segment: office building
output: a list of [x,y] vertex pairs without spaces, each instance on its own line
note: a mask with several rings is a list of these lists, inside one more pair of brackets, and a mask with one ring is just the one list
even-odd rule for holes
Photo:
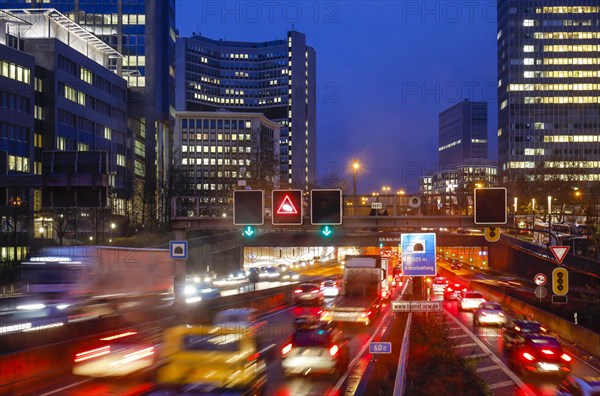
[[563,191],[575,186],[590,186],[600,181],[600,5],[597,0],[507,0],[498,2],[498,23],[497,36],[498,58],[498,103],[499,107],[498,134],[499,144],[498,153],[501,182],[506,185],[517,180],[536,183],[539,188],[544,181],[560,181]]
[[157,0],[118,1],[114,0],[5,0],[0,3],[0,8],[6,9],[29,8],[54,8],[110,46],[124,57],[110,59],[108,67],[127,81],[129,89],[127,112],[128,116],[128,126],[133,136],[134,158],[132,164],[136,175],[135,198],[128,211],[136,214],[135,222],[154,224],[168,221],[167,201],[169,155],[174,119],[174,63],[176,32],[175,27],[175,1]]
[[443,170],[446,169],[453,169],[462,164],[467,160],[474,159],[488,159],[487,102],[473,102],[466,100],[451,107],[439,114],[439,168]]
[[265,42],[241,42],[209,39],[198,35],[178,40],[176,49],[177,87],[176,108],[181,111],[217,111],[225,109],[235,112],[252,112],[261,113],[282,126],[280,138],[280,168],[282,185],[305,189],[314,184],[316,177],[316,55],[314,49],[306,45],[306,35],[291,30],[285,39]]
[[217,112],[184,111],[176,113],[176,123],[174,139],[174,183],[177,196],[199,196],[201,205],[196,216],[220,216],[231,212],[233,190],[243,188],[260,189],[268,191],[279,186],[279,139],[281,126],[258,113],[253,113],[222,111]]

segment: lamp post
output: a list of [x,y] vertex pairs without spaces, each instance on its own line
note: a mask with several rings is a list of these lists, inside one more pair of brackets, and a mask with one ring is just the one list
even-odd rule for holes
[[[552,236],[551,217],[551,206],[552,198],[553,197],[549,196],[547,198],[547,206],[548,204],[547,211],[548,230],[549,232],[549,245],[552,245],[552,241],[551,240]],[[558,240],[557,243],[558,245]]]
[[113,237],[113,233],[116,227],[116,225],[113,221],[110,226],[111,230],[110,239],[110,243],[112,244]]
[[354,160],[353,165],[353,196],[356,196],[357,192],[357,171],[359,168],[359,164],[357,160]]

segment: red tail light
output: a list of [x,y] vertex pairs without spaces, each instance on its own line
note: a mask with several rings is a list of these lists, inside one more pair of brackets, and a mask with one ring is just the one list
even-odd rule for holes
[[315,294],[319,292],[319,290],[317,289],[313,290],[310,290],[312,291],[310,292]]
[[261,353],[257,352],[253,354],[249,356],[248,355],[247,362],[251,362],[259,358]]
[[333,345],[330,349],[329,351],[330,355],[331,356],[333,357],[334,356],[338,353],[339,349],[337,345]]
[[536,360],[535,359],[535,357],[529,353],[528,352],[524,352],[522,355],[524,358],[530,361]]
[[567,362],[570,362],[572,359],[568,354],[564,353],[561,356],[562,359]]
[[79,362],[83,361],[97,357],[109,354],[110,352],[110,346],[105,346],[103,347],[102,347],[87,351],[79,353],[77,353],[75,357],[74,362]]
[[289,343],[283,347],[281,351],[282,355],[287,355],[285,354],[289,353],[292,348],[292,343]]

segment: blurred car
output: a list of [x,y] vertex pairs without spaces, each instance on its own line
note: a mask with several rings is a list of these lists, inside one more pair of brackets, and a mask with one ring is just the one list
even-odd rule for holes
[[460,262],[454,261],[450,263],[452,271],[453,270],[460,270],[462,267],[462,263]]
[[480,292],[472,291],[463,292],[458,301],[458,307],[460,311],[467,310],[474,310],[478,308],[481,303],[487,302],[483,296]]
[[275,267],[269,267],[267,270],[267,278],[271,280],[279,278],[281,275],[280,271]]
[[294,291],[294,301],[296,304],[303,303],[309,303],[320,304],[324,301],[324,297],[319,285],[314,283],[300,283]]
[[209,283],[194,283],[196,282],[189,283],[189,282],[185,284],[184,292],[185,296],[185,301],[189,304],[207,300],[221,297],[220,290]]
[[513,366],[519,368],[526,373],[551,374],[557,374],[565,376],[571,371],[573,357],[565,351],[557,339],[548,335],[532,333],[521,333],[515,337],[512,348],[508,357],[508,362]]
[[123,376],[152,366],[156,360],[156,346],[138,333],[134,331],[129,331],[101,338],[96,342],[91,344],[85,349],[75,354],[72,371],[73,375],[95,377]]
[[297,374],[319,373],[330,374],[337,372],[342,372],[348,367],[350,359],[348,343],[349,339],[343,338],[342,333],[338,326],[333,322],[318,322],[313,324],[298,327],[290,337],[281,350],[282,367],[286,376]]
[[507,320],[507,316],[502,307],[499,303],[495,302],[484,302],[478,307],[473,316],[473,324],[476,325],[492,324],[497,325],[502,325],[506,324]]
[[336,281],[332,280],[326,280],[321,283],[321,290],[322,292],[324,297],[336,297],[339,295],[340,291]]
[[213,320],[213,324],[216,326],[221,326],[238,328],[253,329],[253,328],[257,329],[267,323],[264,321],[260,321],[258,315],[258,310],[251,308],[233,308],[217,312]]
[[293,322],[295,327],[295,328],[308,327],[318,324],[320,320],[320,315],[312,315],[308,314],[306,315],[301,315],[295,318]]
[[547,334],[548,332],[546,328],[542,326],[539,322],[535,321],[523,320],[517,319],[507,323],[504,328],[503,335],[503,345],[505,349],[509,349],[513,346],[514,338],[520,334],[527,333],[532,333]]
[[451,285],[448,285],[444,291],[444,300],[458,300],[461,296],[463,293],[467,291],[467,288],[458,283],[455,283]]
[[298,272],[292,271],[288,271],[281,276],[282,280],[295,281],[300,279],[300,275]]
[[248,279],[248,274],[246,271],[242,270],[238,270],[230,274],[227,279],[233,281],[247,281]]
[[431,292],[434,293],[443,293],[446,288],[447,287],[449,282],[448,281],[445,277],[435,277],[432,281],[430,285]]
[[199,326],[179,325],[166,330],[163,339],[163,361],[157,373],[156,384],[158,388],[168,390],[173,389],[183,393],[191,391],[198,392],[209,392],[233,394],[263,394],[265,389],[267,377],[266,372],[266,364],[273,346],[266,348],[258,349],[256,337],[256,332],[251,332],[217,326],[197,325]]
[[556,396],[600,396],[600,377],[577,377],[570,374],[558,387]]

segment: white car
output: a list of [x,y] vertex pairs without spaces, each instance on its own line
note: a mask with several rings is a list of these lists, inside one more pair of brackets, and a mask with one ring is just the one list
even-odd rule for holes
[[336,297],[339,295],[340,291],[338,286],[336,282],[332,280],[326,280],[321,283],[321,290],[323,294],[324,297]]
[[474,310],[478,308],[480,304],[484,303],[486,301],[482,294],[478,292],[474,291],[465,291],[459,299],[458,304],[459,310]]
[[495,302],[483,302],[477,309],[473,316],[473,321],[474,325],[492,324],[497,325],[504,326],[507,322],[507,316],[502,307],[499,303]]

